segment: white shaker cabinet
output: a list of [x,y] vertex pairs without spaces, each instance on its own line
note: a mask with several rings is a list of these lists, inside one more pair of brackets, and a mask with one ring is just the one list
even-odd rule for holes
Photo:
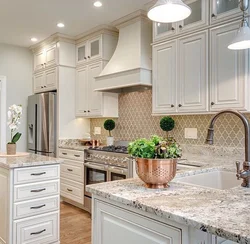
[[211,56],[210,60],[211,72],[211,86],[210,90],[211,94],[211,111],[217,111],[230,108],[239,110],[244,111],[249,110],[249,97],[247,93],[249,89],[248,71],[249,59],[248,61],[249,54],[249,50],[232,51],[227,48],[231,41],[235,36],[238,30],[239,26],[238,20],[235,24],[226,25],[217,28],[211,29],[210,36],[211,40],[210,41]]
[[170,38],[175,35],[177,34],[177,23],[162,23],[154,22],[153,25],[153,36],[154,42],[159,41],[166,38]]
[[179,63],[177,88],[178,93],[177,97],[178,105],[178,112],[193,112],[208,111],[208,32],[204,30],[204,32],[189,36],[179,39],[179,54],[178,63]]
[[176,93],[177,71],[177,41],[173,41],[158,45],[153,47],[153,106],[153,113],[155,114],[160,113],[158,114],[165,113],[172,113],[176,112]]

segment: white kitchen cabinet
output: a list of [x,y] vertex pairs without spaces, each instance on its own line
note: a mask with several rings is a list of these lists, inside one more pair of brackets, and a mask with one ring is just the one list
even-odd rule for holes
[[118,94],[110,93],[104,93],[95,91],[95,78],[100,74],[104,67],[104,62],[100,61],[100,62],[93,63],[86,66],[82,66],[78,67],[76,73],[77,73],[76,78],[76,117],[86,117],[90,118],[101,117],[118,117]]
[[236,23],[215,28],[210,30],[210,44],[211,56],[210,60],[211,72],[211,83],[210,87],[211,107],[210,106],[211,111],[217,111],[230,108],[239,110],[244,111],[249,110],[249,97],[247,92],[249,89],[249,76],[248,72],[249,68],[249,50],[232,51],[227,48],[230,43],[235,36],[238,30],[240,22],[239,24],[238,20]]
[[176,94],[177,72],[177,41],[173,41],[158,45],[153,47],[153,107],[153,114],[172,113],[176,112]]
[[222,0],[210,0],[210,24],[214,24],[222,22],[229,20],[233,19],[231,18],[236,18],[242,16],[242,13],[240,9],[239,0],[226,0],[228,1]]
[[153,49],[153,114],[170,114],[181,113],[204,112],[208,111],[208,35],[208,31],[204,31],[169,42],[154,46]]
[[115,33],[110,34],[106,33],[107,34],[103,34],[95,35],[91,37],[91,35],[77,41],[76,52],[76,62],[78,66],[87,64],[95,62],[99,60],[103,60],[108,61],[112,56],[116,48],[117,43],[118,39],[118,35]]
[[153,36],[154,42],[162,41],[168,39],[174,38],[175,36],[183,34],[189,32],[196,31],[207,26],[208,26],[209,19],[208,21],[209,9],[209,1],[207,0],[185,0],[187,1],[183,1],[192,9],[192,11],[191,15],[187,18],[185,20],[173,23],[159,23],[155,22],[153,28]]
[[44,52],[45,58],[45,67],[47,68],[53,66],[57,64],[57,48],[56,44],[52,44],[52,45],[47,47],[44,51],[45,53]]
[[39,71],[43,69],[44,67],[45,60],[44,51],[43,49],[39,50],[34,53],[34,69],[35,71]]
[[58,80],[57,77],[57,69],[55,66],[54,68],[48,69],[47,69],[44,71],[37,73],[34,74],[33,82],[34,86],[34,93],[39,93],[48,91],[52,91],[57,89],[57,84]]
[[60,215],[59,211],[60,207],[59,191],[60,179],[59,180],[60,165],[56,164],[54,165],[49,165],[11,169],[7,170],[7,169],[0,168],[0,207],[0,243],[3,244],[39,243],[50,244],[55,243],[60,241],[59,219]]
[[209,32],[206,31],[193,35],[185,37],[179,39],[179,49],[178,56],[179,54],[178,63],[178,77],[177,90],[178,112],[182,113],[187,112],[195,112],[208,111],[208,33]]

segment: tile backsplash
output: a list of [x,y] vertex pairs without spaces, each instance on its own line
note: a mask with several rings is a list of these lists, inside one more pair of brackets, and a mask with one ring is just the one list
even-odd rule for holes
[[[142,92],[124,93],[119,95],[119,118],[115,119],[116,123],[116,127],[113,133],[115,140],[124,140],[131,141],[141,137],[146,138],[150,137],[153,133],[164,137],[164,134],[159,125],[162,116],[152,116],[152,91],[150,90]],[[210,121],[213,115],[177,115],[172,117],[176,123],[174,130],[170,133],[180,144],[195,145],[204,145],[207,133],[207,129]],[[236,147],[240,148],[244,147],[244,128],[239,118],[233,115],[222,115],[217,121],[215,125],[215,134],[214,141],[216,146],[227,147]],[[103,127],[104,119],[91,119],[91,136],[96,139],[100,139],[105,142],[108,132]],[[185,139],[184,132],[185,128],[198,128],[198,140],[189,139]],[[94,135],[94,127],[102,127],[102,135]],[[250,114],[247,114],[248,119],[250,119]]]

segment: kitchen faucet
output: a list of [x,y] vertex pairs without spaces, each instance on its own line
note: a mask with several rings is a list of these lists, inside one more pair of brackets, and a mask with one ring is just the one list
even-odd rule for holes
[[249,122],[245,116],[241,113],[237,111],[233,110],[224,110],[213,116],[215,117],[211,120],[210,125],[208,131],[207,139],[206,140],[208,144],[213,145],[214,129],[214,125],[217,119],[218,118],[223,114],[233,114],[240,118],[244,125],[245,135],[245,160],[243,164],[243,168],[241,171],[241,164],[240,162],[236,162],[237,173],[236,176],[239,181],[242,177],[243,181],[242,186],[245,187],[250,187],[250,167],[249,169],[250,163],[250,126]]

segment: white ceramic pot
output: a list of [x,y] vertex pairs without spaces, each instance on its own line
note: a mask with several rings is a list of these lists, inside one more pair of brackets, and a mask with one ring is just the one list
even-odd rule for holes
[[114,137],[107,137],[107,146],[113,146],[114,144]]

